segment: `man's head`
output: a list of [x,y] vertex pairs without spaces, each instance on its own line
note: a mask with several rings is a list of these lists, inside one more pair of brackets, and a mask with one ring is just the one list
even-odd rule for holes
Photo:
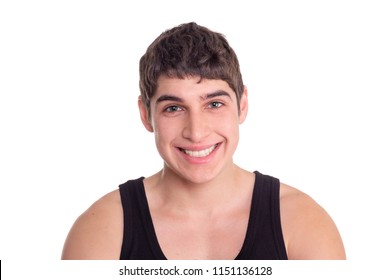
[[180,25],[164,32],[149,46],[146,52],[140,60],[140,83],[141,99],[150,116],[150,101],[156,91],[158,78],[163,74],[169,77],[182,79],[188,77],[199,77],[201,82],[202,79],[211,79],[222,80],[228,83],[236,95],[238,105],[244,90],[244,87],[240,70],[239,62],[235,53],[223,35],[212,31],[193,22]]

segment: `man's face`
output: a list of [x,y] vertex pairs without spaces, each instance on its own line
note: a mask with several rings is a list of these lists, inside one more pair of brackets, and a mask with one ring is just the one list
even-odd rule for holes
[[247,97],[245,91],[240,103],[241,113],[238,112],[236,95],[226,82],[221,80],[210,80],[204,79],[199,83],[199,77],[180,79],[163,76],[159,78],[157,91],[151,100],[150,111],[150,117],[148,121],[146,109],[140,103],[141,116],[144,124],[147,129],[154,132],[157,149],[164,161],[165,171],[171,171],[185,179],[194,183],[208,182],[217,176],[231,171],[233,164],[233,154],[237,146],[239,138],[239,124],[243,122],[246,116],[247,108]]

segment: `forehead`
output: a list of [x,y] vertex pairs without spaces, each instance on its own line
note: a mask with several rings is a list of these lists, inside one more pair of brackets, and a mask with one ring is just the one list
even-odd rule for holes
[[206,96],[211,93],[221,91],[227,92],[231,99],[235,99],[235,94],[228,84],[228,83],[222,80],[201,79],[197,76],[193,77],[186,77],[182,79],[174,77],[170,77],[163,75],[158,78],[157,83],[158,84],[156,92],[152,99],[158,99],[162,95],[166,95],[166,94],[178,96],[182,98],[189,98],[193,96]]

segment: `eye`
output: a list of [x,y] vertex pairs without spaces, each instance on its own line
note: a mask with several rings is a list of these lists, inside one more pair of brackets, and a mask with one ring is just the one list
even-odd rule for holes
[[214,101],[210,103],[209,106],[211,108],[219,108],[223,106],[224,104],[221,102],[218,101]]
[[169,106],[164,109],[165,112],[176,112],[182,110],[179,106],[175,105],[171,105],[173,106]]

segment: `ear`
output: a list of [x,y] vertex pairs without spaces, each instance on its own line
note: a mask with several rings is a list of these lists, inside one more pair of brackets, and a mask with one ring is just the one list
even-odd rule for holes
[[154,132],[153,127],[149,119],[149,116],[148,111],[142,101],[141,96],[139,96],[138,99],[138,106],[140,114],[141,119],[144,126],[149,132]]
[[239,123],[241,124],[245,121],[248,111],[248,95],[247,88],[248,87],[244,86],[243,94],[242,94],[240,102],[240,108]]

